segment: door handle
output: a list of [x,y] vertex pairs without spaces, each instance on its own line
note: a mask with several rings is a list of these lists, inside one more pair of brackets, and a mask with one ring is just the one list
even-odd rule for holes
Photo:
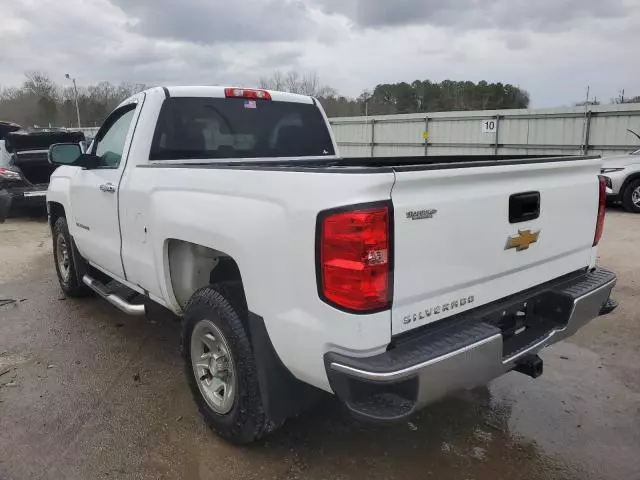
[[105,183],[107,184],[103,184],[99,185],[99,189],[103,192],[115,193],[116,191],[116,186],[111,183]]
[[511,195],[509,201],[509,221],[511,224],[524,222],[537,219],[540,215],[540,192],[534,191],[536,192],[527,192]]

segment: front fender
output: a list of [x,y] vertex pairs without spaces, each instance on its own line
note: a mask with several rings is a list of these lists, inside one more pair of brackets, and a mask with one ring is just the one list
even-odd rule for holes
[[75,223],[70,220],[73,218],[72,212],[72,208],[70,200],[70,194],[71,180],[72,176],[75,172],[75,167],[62,166],[57,168],[51,176],[46,198],[47,204],[56,203],[62,205],[68,218],[68,225],[70,233],[73,237],[76,228]]

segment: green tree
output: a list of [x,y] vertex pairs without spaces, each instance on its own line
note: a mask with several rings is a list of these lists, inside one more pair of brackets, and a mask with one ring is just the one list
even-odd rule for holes
[[529,104],[529,94],[525,91],[510,84],[479,82],[446,80],[438,82],[416,80],[409,85],[405,82],[394,84],[380,84],[374,90],[371,100],[370,111],[377,113],[403,113],[494,109],[527,108]]

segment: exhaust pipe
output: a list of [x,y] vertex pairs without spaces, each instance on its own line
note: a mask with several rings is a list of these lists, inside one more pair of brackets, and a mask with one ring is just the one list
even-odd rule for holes
[[541,358],[537,355],[531,355],[524,358],[517,362],[514,370],[535,379],[542,375],[543,371],[543,362]]

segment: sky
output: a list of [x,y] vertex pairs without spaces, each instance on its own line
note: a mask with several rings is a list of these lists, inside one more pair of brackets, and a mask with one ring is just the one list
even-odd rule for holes
[[316,72],[322,81],[347,96],[357,96],[365,89],[372,90],[376,84],[429,79],[436,82],[446,79],[512,83],[530,92],[533,107],[565,106],[584,99],[587,85],[598,99],[606,102],[624,88],[627,95],[640,95],[640,0],[235,0],[3,0],[0,28],[0,88],[21,84],[25,70],[41,70],[62,84],[68,72],[83,86],[101,81],[143,83],[151,85],[193,84],[255,86],[260,78],[277,71]]

